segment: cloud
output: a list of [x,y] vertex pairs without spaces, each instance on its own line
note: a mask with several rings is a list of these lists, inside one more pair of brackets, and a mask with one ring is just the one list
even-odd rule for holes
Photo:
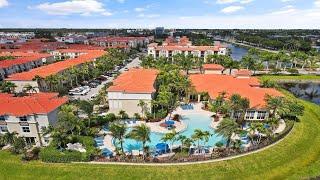
[[140,18],[153,18],[160,17],[160,15],[158,14],[146,14],[142,13],[137,16]]
[[223,13],[227,14],[236,12],[245,8],[242,6],[230,6],[225,8],[224,8],[220,11]]
[[228,4],[233,3],[239,1],[237,0],[217,0],[217,2],[215,3],[220,4]]
[[[216,3],[219,4],[230,4],[234,3],[247,4],[252,2],[255,0],[217,0]],[[207,2],[209,1],[204,1]]]
[[9,4],[7,0],[0,0],[0,8],[10,5]]
[[97,0],[68,0],[68,1],[53,3],[43,3],[38,5],[33,8],[38,9],[52,15],[65,15],[78,14],[86,16],[88,16],[92,14],[98,14],[106,16],[108,16],[112,15],[112,13],[106,10],[104,7],[103,3],[102,3]]
[[294,13],[298,11],[294,6],[290,5],[289,5],[287,6],[286,6],[280,9],[279,11],[275,11],[270,14],[276,15],[289,14]]
[[146,10],[146,8],[135,8],[134,10],[137,12],[142,12]]

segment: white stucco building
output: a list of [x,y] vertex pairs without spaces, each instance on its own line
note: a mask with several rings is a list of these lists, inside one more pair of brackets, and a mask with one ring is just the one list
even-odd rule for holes
[[216,54],[221,55],[226,55],[227,53],[227,48],[220,45],[210,46],[196,46],[192,45],[192,43],[187,37],[183,36],[184,37],[178,38],[169,37],[161,44],[163,45],[159,45],[156,43],[152,43],[148,45],[148,55],[149,55],[155,58],[162,57],[172,58],[174,55],[179,54],[190,55],[188,54],[206,59],[207,56],[210,55]]
[[[122,74],[115,80],[113,85],[107,89],[108,95],[109,108],[109,112],[117,114],[123,109],[131,118],[136,113],[140,114],[140,115],[144,116],[146,112],[151,112],[151,101],[156,91],[154,85],[158,72],[157,70],[149,69],[130,69],[129,71]],[[144,110],[138,105],[141,100],[146,104]]]
[[27,144],[33,144],[39,146],[44,146],[48,145],[49,141],[49,136],[44,136],[42,130],[50,125],[54,126],[57,121],[59,107],[66,103],[69,100],[65,97],[58,97],[58,93],[45,93],[31,94],[27,96],[21,97],[15,97],[11,94],[0,94],[0,134],[11,132],[16,132],[17,134],[25,139]]

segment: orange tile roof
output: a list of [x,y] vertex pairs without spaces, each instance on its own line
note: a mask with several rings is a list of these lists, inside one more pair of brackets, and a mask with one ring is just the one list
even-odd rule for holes
[[[0,68],[6,68],[11,67],[15,65],[20,65],[25,64],[30,62],[42,60],[42,58],[46,58],[51,56],[53,56],[49,54],[31,53],[26,53],[24,54],[18,54],[21,55],[22,56],[14,59],[8,60],[4,60],[0,61]],[[19,55],[15,53],[14,53],[13,54],[14,56]],[[3,55],[5,54],[0,54],[0,56]]]
[[216,98],[220,93],[225,91],[227,94],[227,98],[234,94],[238,94],[249,99],[251,108],[261,108],[265,107],[265,101],[264,99],[266,94],[274,96],[283,96],[280,92],[274,89],[270,88],[263,88],[257,87],[258,83],[258,79],[253,77],[246,79],[239,79],[232,76],[226,75],[204,74],[197,74],[189,76],[197,92],[208,92],[212,99]]
[[218,64],[204,64],[203,67],[203,69],[208,70],[224,70],[224,67],[222,65]]
[[130,69],[129,71],[122,74],[116,79],[113,82],[113,86],[110,87],[106,90],[109,92],[115,92],[136,93],[151,93],[155,92],[154,83],[159,72],[158,70],[152,69]]
[[21,97],[14,97],[13,95],[9,94],[0,93],[0,115],[4,115],[21,116],[37,114],[47,114],[53,111],[64,104],[68,101],[68,97],[58,97],[58,93],[43,93],[31,94],[27,96]]
[[12,81],[30,81],[34,79],[37,76],[44,78],[48,76],[56,74],[70,68],[87,62],[91,62],[96,58],[100,57],[105,54],[105,51],[95,50],[86,50],[87,53],[78,57],[79,58],[70,59],[63,61],[58,62],[30,70],[30,71],[14,74],[10,76],[5,80]]
[[214,51],[219,51],[220,46],[178,46],[174,45],[170,46],[171,45],[167,46],[155,46],[155,49],[160,51],[162,50],[175,51],[173,50],[188,51],[205,51],[209,50]]
[[245,69],[241,69],[239,70],[234,74],[237,76],[251,76],[252,74],[253,73],[249,70]]

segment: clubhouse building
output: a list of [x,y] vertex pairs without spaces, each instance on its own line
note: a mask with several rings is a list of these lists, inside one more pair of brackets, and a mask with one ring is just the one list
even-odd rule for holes
[[156,91],[154,84],[158,74],[158,70],[150,69],[130,69],[129,71],[122,74],[114,81],[112,86],[107,89],[108,95],[109,108],[109,112],[117,114],[122,110],[126,111],[126,112],[131,118],[136,113],[143,115],[142,107],[137,106],[141,100],[146,103],[145,112],[151,112],[151,102],[153,98]]

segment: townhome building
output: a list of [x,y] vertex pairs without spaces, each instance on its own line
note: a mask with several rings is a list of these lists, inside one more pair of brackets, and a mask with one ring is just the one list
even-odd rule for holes
[[16,86],[16,91],[19,92],[23,91],[24,87],[27,85],[31,85],[38,91],[43,92],[47,92],[49,89],[49,87],[45,80],[46,77],[53,75],[61,74],[63,75],[66,71],[67,70],[73,67],[81,67],[83,64],[88,63],[92,63],[98,58],[104,55],[106,51],[96,50],[84,50],[82,55],[76,58],[65,60],[67,61],[61,61],[57,62],[44,66],[39,67],[28,71],[14,74],[5,79],[5,81],[10,81],[14,83],[17,87]]
[[4,79],[8,77],[10,75],[17,73],[28,71],[35,68],[42,66],[44,63],[53,61],[53,56],[49,54],[31,53],[1,53],[0,56],[10,56],[14,58],[0,61],[0,79]]
[[0,93],[0,135],[9,132],[15,132],[19,136],[24,138],[27,144],[41,146],[47,146],[50,140],[49,136],[43,135],[43,130],[50,125],[54,126],[57,123],[59,108],[67,102],[69,98],[63,97],[58,97],[58,93],[43,93],[29,94],[26,96],[20,97],[16,97],[11,94]]

